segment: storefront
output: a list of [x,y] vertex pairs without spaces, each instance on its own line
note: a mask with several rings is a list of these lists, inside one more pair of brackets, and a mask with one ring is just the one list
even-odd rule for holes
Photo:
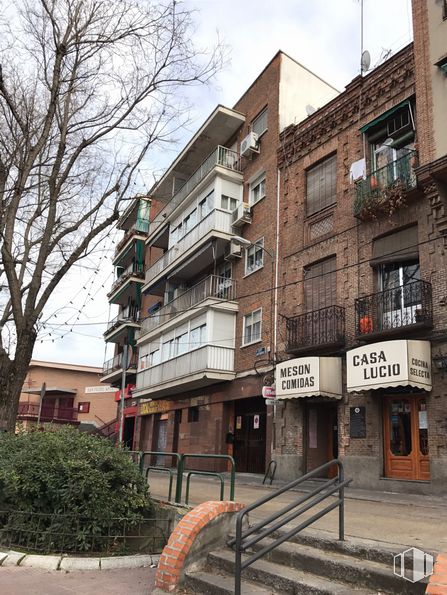
[[383,466],[383,477],[392,479],[415,480],[430,480],[428,402],[429,394],[432,389],[431,356],[430,342],[426,341],[412,340],[394,340],[362,346],[347,352],[347,391],[352,394],[350,400],[355,405],[356,393],[361,394],[370,390],[372,400],[381,400],[378,404],[382,414]]
[[289,360],[276,366],[276,390],[277,398],[281,401],[286,401],[286,409],[285,416],[291,420],[297,417],[302,419],[303,433],[302,431],[304,472],[310,471],[337,457],[338,453],[338,430],[339,402],[342,397],[342,362],[340,357],[308,357]]

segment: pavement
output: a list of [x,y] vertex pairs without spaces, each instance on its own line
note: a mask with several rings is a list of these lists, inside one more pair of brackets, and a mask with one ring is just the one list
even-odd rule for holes
[[[379,492],[347,488],[345,504],[345,538],[356,537],[409,547],[416,546],[431,554],[447,550],[447,498],[440,498],[388,492]],[[149,595],[153,590],[156,569],[148,567],[144,568],[94,571],[48,571],[32,568],[0,567],[0,595],[61,595],[74,593],[85,595]],[[262,476],[238,474],[235,495],[236,501],[248,504],[272,492],[281,485],[277,482],[272,486],[262,486]],[[264,518],[318,485],[318,479],[297,490],[286,492],[249,515],[251,522]],[[219,483],[212,478],[193,477],[190,490],[190,504],[195,505],[205,501],[219,499]],[[338,512],[333,511],[312,525],[313,532],[332,535],[337,539],[338,525]],[[164,500],[168,491],[168,480],[160,474],[150,477],[150,489],[152,496]],[[315,510],[303,514],[304,519],[312,514]],[[228,494],[228,481],[226,481],[226,494]]]

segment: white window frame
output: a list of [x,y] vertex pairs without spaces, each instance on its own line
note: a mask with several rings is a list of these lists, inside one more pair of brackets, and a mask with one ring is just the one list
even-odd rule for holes
[[[249,202],[250,206],[254,206],[256,204],[266,196],[266,173],[264,172],[258,176],[254,181],[250,183],[249,190]],[[259,194],[255,200],[255,195],[259,188]]]
[[[252,246],[247,247],[245,250],[245,276],[248,276],[263,268],[264,266],[264,238],[260,238],[254,242]],[[249,261],[253,256],[253,264],[249,266]],[[260,259],[256,257],[260,255]]]
[[[220,208],[225,211],[232,212],[237,209],[240,201],[237,199],[224,194],[222,194],[221,197]],[[223,204],[223,200],[225,197],[228,201],[228,207],[224,207]],[[231,201],[234,201],[235,206],[231,209]]]
[[[242,345],[243,347],[257,343],[262,341],[262,308],[255,309],[249,314],[248,314],[243,317],[242,340]],[[253,333],[251,330],[251,337],[249,341],[246,340],[247,329],[253,327],[253,317],[259,312],[260,314],[259,321],[256,321],[254,324],[259,324],[259,333],[257,334],[255,339],[253,339]]]
[[[268,105],[252,120],[251,124],[250,129],[258,135],[258,140],[268,129]],[[261,130],[259,131],[256,130],[257,123],[263,121],[261,120],[265,119],[265,123],[263,128],[259,129]]]

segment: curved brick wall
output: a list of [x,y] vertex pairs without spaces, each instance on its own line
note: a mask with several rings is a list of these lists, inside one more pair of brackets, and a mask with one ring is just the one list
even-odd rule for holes
[[447,595],[447,554],[439,554],[436,559],[433,575],[430,577],[428,587],[427,585],[426,593],[432,595]]
[[168,543],[163,550],[159,562],[155,580],[155,587],[166,592],[170,592],[174,591],[179,583],[186,559],[193,545],[196,538],[205,526],[221,515],[227,513],[233,513],[237,512],[243,508],[243,504],[233,502],[209,501],[199,505],[185,515],[175,528],[170,537]]

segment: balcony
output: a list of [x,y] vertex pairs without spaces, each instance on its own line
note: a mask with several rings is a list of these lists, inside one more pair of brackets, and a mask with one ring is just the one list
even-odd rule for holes
[[[181,295],[158,310],[154,314],[143,321],[141,327],[140,338],[176,317],[183,314],[188,313],[188,311],[209,298],[213,298],[211,303],[222,302],[227,302],[236,300],[236,288],[235,281],[229,278],[222,277],[211,275],[186,291]],[[197,308],[195,310],[197,314]]]
[[160,228],[172,213],[185,199],[208,175],[212,171],[218,167],[231,172],[241,173],[240,155],[236,152],[219,145],[213,151],[201,164],[195,171],[174,195],[164,208],[158,213],[156,218],[158,223],[151,222],[151,236]]
[[358,339],[374,339],[380,335],[397,334],[407,330],[416,331],[420,329],[430,329],[433,325],[432,296],[432,287],[430,283],[422,281],[417,281],[399,287],[372,294],[355,300],[356,323],[356,335]]
[[362,220],[368,220],[382,214],[391,214],[405,203],[406,193],[415,188],[417,184],[416,176],[414,169],[417,164],[417,155],[415,151],[408,150],[407,154],[400,158],[373,172],[363,180],[355,182],[354,216]]
[[[123,362],[123,353],[119,353],[112,358],[103,363],[103,371],[101,381],[106,382],[110,382],[115,381],[121,376],[122,372]],[[127,375],[134,374],[136,371],[138,361],[137,357],[137,353],[133,353],[130,359],[129,364],[127,370]]]
[[137,306],[134,305],[128,306],[124,309],[115,317],[108,322],[107,328],[104,337],[106,341],[110,340],[113,336],[115,342],[119,335],[127,333],[127,328],[130,326],[137,329],[140,327],[138,322],[139,310]]
[[229,241],[233,235],[232,228],[232,213],[216,209],[215,208],[193,227],[173,246],[169,249],[154,263],[146,270],[144,291],[147,291],[149,285],[154,283],[161,274],[167,273],[167,269],[172,268],[188,258],[192,253],[205,244],[212,236],[225,234],[228,238],[224,241]]
[[114,294],[120,289],[123,288],[126,283],[132,279],[133,280],[138,283],[143,283],[144,272],[143,271],[143,264],[141,263],[131,262],[122,272],[117,278],[113,284],[110,291],[107,295],[108,295],[109,301],[112,301],[112,297],[115,298]]
[[234,349],[230,348],[211,345],[205,345],[190,352],[180,355],[148,369],[139,371],[137,378],[137,385],[134,395],[139,396],[149,395],[154,398],[200,388],[223,381],[234,379]]
[[113,263],[116,264],[119,262],[128,251],[124,251],[124,249],[131,239],[139,239],[144,241],[147,236],[149,229],[149,220],[138,220],[129,230],[128,229],[122,238],[118,243],[116,247],[113,259]]
[[[78,424],[78,411],[76,408],[66,407],[57,407],[55,402],[47,402],[43,401],[41,411],[40,418],[40,422],[66,423],[71,423]],[[20,420],[27,420],[36,421],[39,417],[39,403],[23,402],[19,402],[17,418]]]
[[292,318],[288,318],[286,322],[287,340],[286,351],[290,353],[296,354],[308,352],[327,351],[343,346],[345,342],[345,308],[337,306],[331,306],[303,314]]

